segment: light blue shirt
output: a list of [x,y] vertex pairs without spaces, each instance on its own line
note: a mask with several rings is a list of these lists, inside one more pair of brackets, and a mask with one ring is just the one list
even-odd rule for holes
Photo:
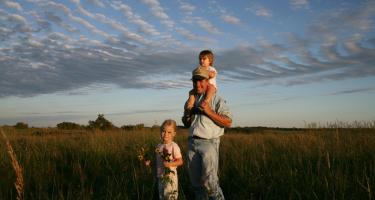
[[[224,128],[220,126],[219,126],[212,120],[207,116],[203,114],[195,114],[194,118],[189,129],[189,135],[192,136],[197,136],[201,138],[208,139],[218,138],[224,134]],[[222,98],[216,94],[212,97],[211,105],[211,109],[218,114],[229,118],[232,119],[232,114],[229,109],[230,108],[226,105],[226,101]],[[196,101],[196,105],[200,105],[200,102],[204,99],[202,94],[201,98],[197,98]]]

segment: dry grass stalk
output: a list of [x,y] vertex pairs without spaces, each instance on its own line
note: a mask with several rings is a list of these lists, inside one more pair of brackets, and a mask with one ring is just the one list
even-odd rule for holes
[[5,141],[6,145],[7,151],[11,159],[13,168],[15,172],[16,176],[15,189],[16,187],[17,193],[17,200],[23,200],[24,194],[24,183],[23,172],[22,168],[18,162],[17,159],[16,155],[8,139],[4,133],[2,129],[0,129],[0,131]]

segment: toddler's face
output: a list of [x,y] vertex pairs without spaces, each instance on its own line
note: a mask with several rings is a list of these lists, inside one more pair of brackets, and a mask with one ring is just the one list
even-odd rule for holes
[[173,141],[174,137],[176,133],[173,126],[166,126],[162,128],[161,134],[161,138],[163,141],[163,143],[167,144]]
[[200,65],[203,67],[209,67],[210,65],[210,59],[206,56],[202,56],[204,57],[201,57],[199,61],[200,61]]

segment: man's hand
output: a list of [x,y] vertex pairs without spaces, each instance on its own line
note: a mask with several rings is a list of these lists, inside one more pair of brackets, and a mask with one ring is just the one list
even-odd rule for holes
[[185,127],[188,128],[190,127],[193,120],[194,115],[193,114],[191,109],[185,109],[184,112],[182,119],[182,121]]
[[202,101],[200,105],[201,110],[205,113],[208,114],[209,112],[213,112],[212,111],[210,104],[205,101]]

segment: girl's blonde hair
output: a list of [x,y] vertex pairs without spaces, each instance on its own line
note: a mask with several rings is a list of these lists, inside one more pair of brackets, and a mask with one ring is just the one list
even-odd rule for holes
[[177,129],[176,125],[176,121],[171,119],[166,119],[168,120],[165,120],[162,124],[160,128],[160,131],[163,131],[163,128],[167,126],[172,126],[175,131],[176,131],[176,127]]
[[199,57],[199,62],[201,59],[202,58],[207,56],[210,62],[210,66],[213,66],[214,60],[214,55],[212,51],[210,50],[204,50],[200,52]]

